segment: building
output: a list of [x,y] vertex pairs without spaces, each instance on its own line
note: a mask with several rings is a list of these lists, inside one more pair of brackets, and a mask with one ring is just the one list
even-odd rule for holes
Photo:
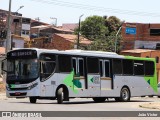
[[[15,42],[13,39],[14,37],[13,37],[14,35],[19,36],[21,36],[23,40],[24,39],[30,39],[30,35],[31,23],[31,19],[29,18],[22,17],[22,14],[15,12],[11,12],[11,32],[13,38],[12,38],[12,41]],[[4,33],[2,34],[4,35],[0,34],[0,47],[5,47],[5,43],[7,32],[7,23],[8,17],[7,19],[8,13],[9,12],[1,9],[0,10],[0,33]],[[17,45],[18,44],[15,44],[15,48]],[[14,43],[11,44],[14,45]]]
[[[33,39],[33,43],[29,46],[32,47],[41,48],[50,49],[65,50],[74,49],[76,44],[77,44],[77,35],[69,34],[64,34],[57,33],[53,34],[51,39],[47,37],[42,37]],[[82,46],[86,46],[91,44],[91,41],[83,37],[80,37],[80,45]]]
[[66,24],[62,24],[62,28],[65,29],[74,31],[77,27],[78,29],[78,23],[64,23]]
[[31,38],[46,37],[51,37],[52,35],[52,34],[56,33],[71,34],[74,32],[72,30],[64,29],[61,27],[56,27],[52,25],[39,25],[41,26],[37,26],[31,27],[31,35],[32,37]]
[[45,23],[37,20],[33,20],[32,18],[31,23],[31,27],[44,25],[49,25],[51,24]]
[[[77,44],[77,35],[69,34],[54,34],[53,37],[53,45],[55,49],[61,50],[65,50],[74,49]],[[91,44],[91,41],[83,37],[80,37],[80,41],[79,42],[81,46],[86,46]]]
[[137,49],[160,49],[160,24],[153,24],[147,23],[149,24],[137,23],[123,23],[122,28],[122,33],[121,33],[123,38],[123,42],[121,43],[122,47],[122,50]]
[[158,82],[160,82],[160,51],[159,50],[155,50],[143,49],[134,49],[132,50],[127,50],[121,51],[121,54],[127,56],[143,57],[148,58],[155,58],[156,60],[156,64],[157,62],[156,66],[158,79]]

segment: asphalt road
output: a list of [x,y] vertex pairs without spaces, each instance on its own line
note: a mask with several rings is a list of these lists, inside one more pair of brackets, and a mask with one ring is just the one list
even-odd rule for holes
[[[153,98],[146,97],[144,98],[131,98],[131,101],[129,102],[115,102],[114,99],[109,99],[108,101],[101,103],[94,103],[92,99],[80,98],[72,99],[68,102],[64,102],[64,104],[57,104],[56,100],[38,100],[36,104],[33,104],[29,103],[29,99],[28,98],[22,99],[9,98],[0,100],[0,111],[142,111],[140,112],[147,111],[158,111],[158,110],[142,108],[138,106],[145,103],[155,102],[159,102],[160,100],[160,98],[155,97]],[[99,120],[97,119],[105,120],[106,118],[93,117],[92,120]],[[92,119],[90,118],[92,117],[87,118],[81,117],[83,118],[77,118],[75,119],[77,120],[81,119],[85,120]],[[74,119],[76,118],[66,118],[62,117],[64,118],[53,118],[56,119],[60,120],[65,119]],[[124,119],[130,119],[128,118],[124,118],[120,117],[119,120]],[[138,118],[130,118],[131,120],[134,119],[140,119]],[[42,120],[39,118],[35,118],[33,119]],[[145,117],[145,120],[151,119]],[[160,118],[153,118],[158,120]],[[116,119],[115,117],[111,119]],[[17,120],[21,118],[16,118]],[[47,118],[50,119],[54,119],[52,118]],[[112,118],[108,118],[106,119],[110,119]],[[25,119],[27,119],[26,117]]]

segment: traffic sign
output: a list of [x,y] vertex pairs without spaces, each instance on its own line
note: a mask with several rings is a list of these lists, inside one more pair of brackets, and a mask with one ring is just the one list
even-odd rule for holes
[[136,28],[128,28],[127,26],[126,30],[126,34],[131,34],[135,35],[136,33]]

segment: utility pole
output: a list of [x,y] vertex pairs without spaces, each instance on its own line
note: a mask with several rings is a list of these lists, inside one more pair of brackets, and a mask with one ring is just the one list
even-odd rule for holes
[[85,14],[83,14],[79,17],[79,21],[78,34],[77,47],[78,50],[79,48],[79,43],[80,39],[79,41],[80,37],[80,33],[81,21],[81,17]]
[[11,4],[12,0],[9,0],[9,8],[8,15],[7,28],[7,33],[6,44],[6,48],[5,53],[9,52],[11,49]]

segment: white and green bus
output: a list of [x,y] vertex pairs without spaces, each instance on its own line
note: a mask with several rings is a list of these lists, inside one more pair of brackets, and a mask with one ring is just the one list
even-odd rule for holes
[[24,98],[29,97],[31,103],[36,103],[37,99],[46,99],[57,100],[57,103],[61,104],[64,101],[69,101],[70,98],[92,98],[96,102],[104,102],[108,98],[115,98],[116,101],[121,101],[125,102],[130,100],[130,97],[136,97],[141,96],[152,95],[157,92],[157,83],[156,64],[155,59],[151,58],[143,58],[119,55],[115,53],[109,52],[92,51],[76,50],[68,50],[64,51],[29,48],[27,49],[19,49],[13,50],[7,53],[7,67],[2,69],[6,71],[6,91],[7,97]]

